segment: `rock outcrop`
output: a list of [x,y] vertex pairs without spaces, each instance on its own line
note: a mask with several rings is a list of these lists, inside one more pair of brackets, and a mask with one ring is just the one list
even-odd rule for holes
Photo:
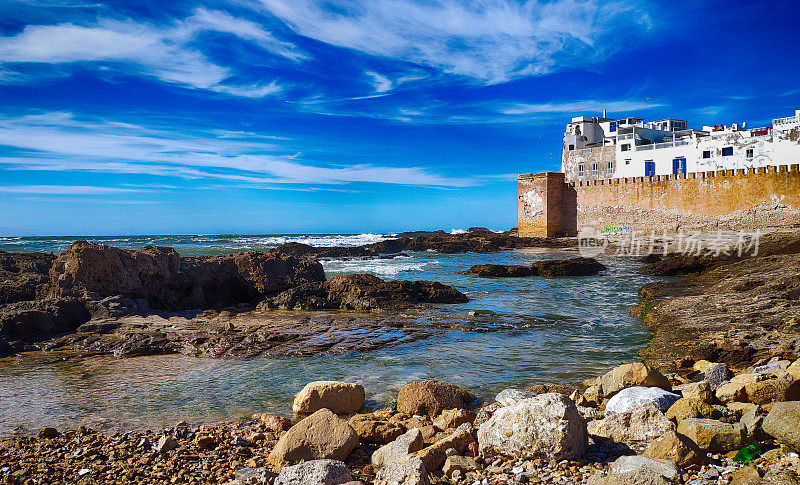
[[400,308],[422,303],[463,303],[469,301],[465,294],[451,287],[437,282],[425,281],[411,281],[399,280],[385,281],[375,276],[367,274],[339,275],[326,281],[302,284],[287,290],[274,297],[264,301],[261,306],[269,308],[314,310],[325,309],[339,309],[374,310]]
[[583,276],[595,275],[607,269],[604,265],[591,258],[584,258],[580,257],[566,260],[546,260],[534,262],[530,266],[514,265],[481,264],[470,267],[465,274],[481,277],[529,277],[533,276],[550,277]]
[[41,294],[48,281],[49,270],[55,257],[51,254],[41,253],[11,253],[0,250],[0,306],[10,303],[34,300]]
[[58,297],[70,296],[85,297],[96,295],[102,297],[118,295],[136,299],[145,299],[153,309],[175,310],[220,307],[243,302],[251,302],[273,293],[306,283],[325,281],[324,271],[318,261],[261,252],[236,253],[231,255],[212,257],[182,257],[172,248],[149,246],[135,251],[77,241],[55,259],[49,273],[49,294]]

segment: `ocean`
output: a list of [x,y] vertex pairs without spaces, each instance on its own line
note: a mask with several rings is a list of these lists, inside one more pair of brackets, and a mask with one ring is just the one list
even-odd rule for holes
[[[638,301],[638,289],[655,278],[639,273],[635,260],[608,256],[599,258],[609,269],[599,276],[560,278],[509,278],[485,279],[459,274],[475,263],[526,264],[537,260],[575,257],[575,252],[549,249],[526,249],[486,254],[442,254],[434,251],[410,252],[392,259],[321,260],[327,274],[370,273],[385,279],[434,280],[454,286],[471,297],[469,303],[437,306],[429,311],[466,315],[471,311],[488,310],[495,313],[480,332],[436,328],[430,337],[373,351],[309,357],[260,357],[245,359],[212,359],[176,355],[121,358],[103,356],[55,363],[40,354],[20,355],[0,360],[0,436],[19,430],[36,430],[44,423],[56,426],[90,425],[103,429],[151,428],[179,421],[209,422],[263,412],[289,412],[293,395],[312,380],[360,381],[366,388],[368,401],[373,407],[390,403],[403,383],[431,377],[463,386],[484,399],[507,387],[522,388],[536,383],[574,382],[599,375],[615,365],[636,360],[638,351],[647,344],[649,333],[639,322],[628,314],[629,307]],[[0,238],[0,250],[62,252],[75,238],[132,249],[149,244],[171,246],[184,255],[215,255],[239,251],[266,250],[291,241],[320,246],[354,246],[392,238],[392,234],[295,234],[287,235],[217,235]]]

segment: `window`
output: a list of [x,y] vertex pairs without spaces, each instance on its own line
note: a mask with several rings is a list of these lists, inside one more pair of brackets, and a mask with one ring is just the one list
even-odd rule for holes
[[654,176],[655,174],[655,164],[653,160],[645,160],[644,164],[645,172],[645,176]]
[[702,153],[702,157],[703,159],[707,159],[711,158],[711,151],[709,150],[704,150]]
[[687,173],[686,166],[686,159],[683,157],[673,158],[673,174],[683,174]]
[[629,151],[630,149],[630,144],[622,144],[621,147],[621,151]]
[[626,167],[628,165],[630,165],[631,161],[631,159],[625,159],[625,163]]
[[754,149],[750,148],[748,149],[746,149],[746,158],[753,158],[754,154]]
[[726,147],[722,148],[722,156],[732,156],[733,154],[733,147]]
[[593,162],[592,165],[592,174],[593,176],[597,176],[599,173],[599,165],[597,162]]
[[608,161],[607,164],[607,172],[609,172],[613,173],[614,169],[614,161]]
[[572,151],[573,149],[574,151],[574,145],[572,144],[570,144],[568,148],[568,150]]
[[617,130],[617,123],[613,121],[611,122],[610,123],[610,132],[616,132]]
[[579,177],[583,177],[585,173],[585,165],[583,164],[579,164],[578,167],[578,175]]

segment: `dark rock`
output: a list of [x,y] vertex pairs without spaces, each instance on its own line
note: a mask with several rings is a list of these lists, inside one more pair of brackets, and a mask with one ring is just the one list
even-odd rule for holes
[[515,265],[505,265],[483,264],[473,266],[464,273],[481,277],[517,277],[536,276],[551,277],[595,275],[608,268],[592,258],[579,258],[564,260],[547,260],[535,262],[529,266]]
[[724,363],[719,363],[708,367],[705,371],[705,379],[710,385],[712,389],[715,389],[731,378],[733,374]]
[[23,339],[35,339],[73,330],[90,319],[90,314],[85,305],[81,300],[74,298],[55,298],[32,301],[18,302],[7,305],[0,310],[0,335],[8,340]]
[[193,308],[222,307],[243,302],[254,301],[268,294],[278,292],[297,285],[326,279],[319,261],[291,256],[260,252],[237,253],[225,256],[195,258],[181,257],[173,248],[146,246],[137,252],[78,240],[56,259],[50,271],[50,293],[55,296],[104,297],[119,295],[133,299],[144,299],[155,309],[177,310]]
[[489,229],[485,227],[471,227],[467,229],[468,234],[469,233],[478,232],[494,232]]
[[0,250],[0,305],[17,302],[37,299],[37,290],[48,282],[48,273],[55,256],[51,254],[41,253],[11,253]]
[[371,310],[402,307],[420,303],[460,303],[467,302],[468,298],[458,290],[437,282],[423,281],[406,281],[402,280],[386,281],[368,274],[339,275],[327,281],[303,284],[283,292],[267,301],[268,306],[286,309],[334,309],[338,308],[362,310]]

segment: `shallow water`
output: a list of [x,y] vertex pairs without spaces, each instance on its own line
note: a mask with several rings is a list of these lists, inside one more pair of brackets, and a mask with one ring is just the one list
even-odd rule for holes
[[[638,300],[637,289],[653,279],[636,272],[637,262],[616,258],[603,259],[610,271],[596,277],[568,278],[516,278],[484,279],[458,274],[475,263],[525,263],[541,259],[570,257],[575,254],[556,250],[519,250],[485,255],[473,254],[446,255],[433,252],[411,253],[406,257],[376,260],[323,262],[328,275],[368,271],[384,278],[431,279],[455,286],[471,296],[469,303],[432,309],[462,315],[471,310],[489,310],[508,316],[496,330],[481,333],[439,329],[429,338],[368,353],[307,358],[267,357],[248,359],[214,359],[173,356],[125,358],[102,357],[54,363],[42,363],[53,356],[30,354],[0,360],[0,436],[18,429],[32,431],[44,425],[73,426],[84,423],[108,429],[155,427],[185,420],[194,422],[222,420],[264,411],[288,412],[293,395],[307,382],[326,378],[362,382],[372,405],[389,403],[403,383],[425,378],[436,378],[461,385],[486,399],[505,387],[522,387],[541,382],[570,382],[596,376],[616,364],[637,359],[636,352],[647,343],[648,333],[626,310]],[[191,239],[182,246],[169,240],[157,243],[177,246],[182,253],[205,254],[212,250]],[[212,249],[242,250],[239,245],[224,246],[215,235]],[[54,250],[53,241],[41,245],[40,250]]]

